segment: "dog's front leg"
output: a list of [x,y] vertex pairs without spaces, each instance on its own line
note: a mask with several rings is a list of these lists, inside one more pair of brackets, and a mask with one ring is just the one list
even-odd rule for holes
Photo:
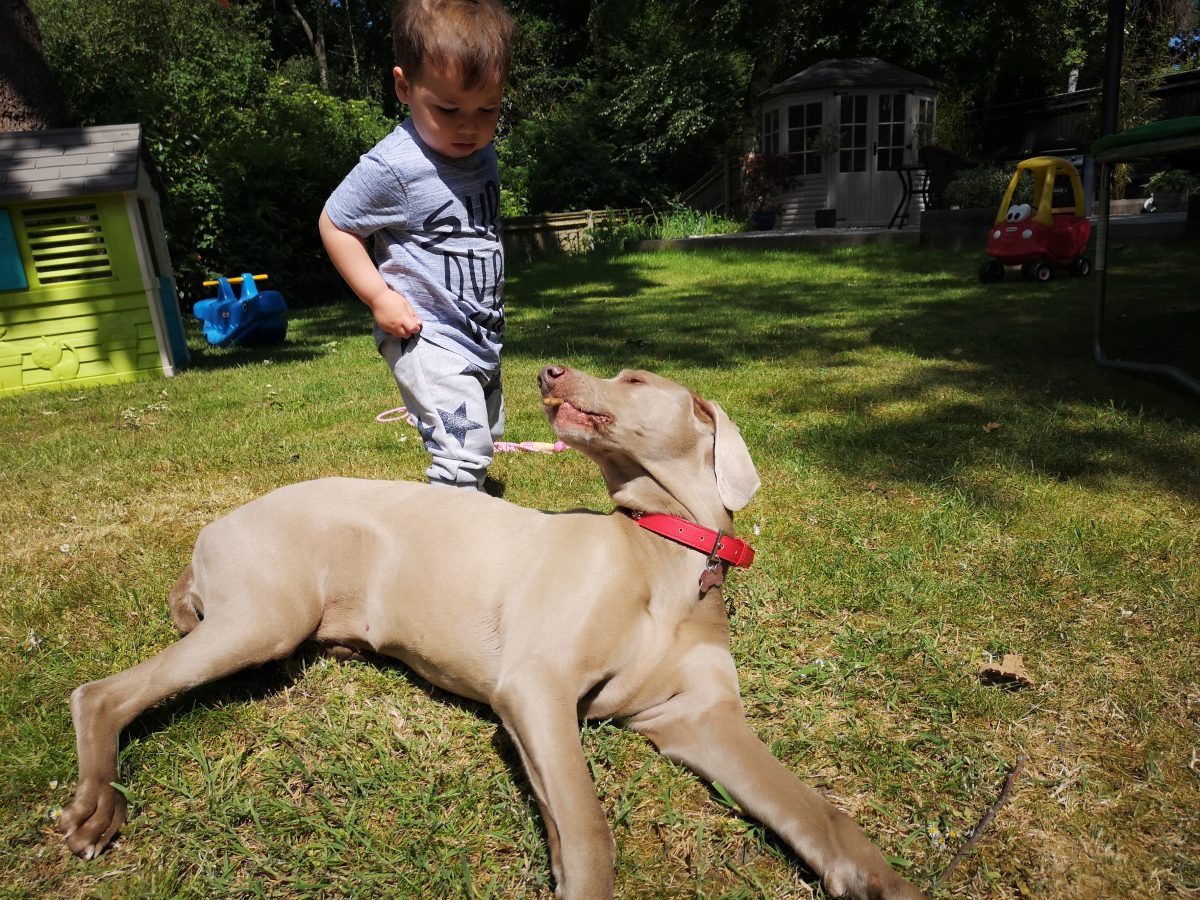
[[609,898],[613,894],[614,844],[583,753],[576,707],[577,698],[561,696],[553,686],[555,675],[527,676],[517,679],[508,679],[492,703],[516,746],[529,779],[545,825],[557,895],[563,898]]
[[925,895],[899,875],[853,821],[793,775],[750,730],[744,718],[739,696],[714,689],[712,681],[694,690],[680,693],[661,705],[636,715],[628,724],[651,739],[663,754],[685,765],[710,782],[719,782],[745,811],[775,831],[822,880],[830,896],[861,898],[865,900],[917,900]]

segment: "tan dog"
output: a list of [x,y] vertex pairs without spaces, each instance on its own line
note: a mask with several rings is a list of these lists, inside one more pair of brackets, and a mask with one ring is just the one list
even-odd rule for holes
[[[724,569],[707,555],[714,541],[732,545],[732,518],[760,484],[741,434],[720,407],[651,372],[625,371],[609,381],[552,365],[538,375],[547,413],[560,438],[598,463],[619,512],[550,514],[519,507],[483,494],[420,484],[332,478],[286,486],[243,506],[203,529],[170,599],[172,618],[186,637],[128,671],[79,687],[70,698],[81,768],[77,794],[60,819],[70,850],[88,859],[103,850],[126,819],[124,799],[115,789],[118,733],[147,707],[177,692],[289,654],[307,640],[397,657],[436,686],[492,705],[519,752],[544,820],[559,896],[611,897],[614,872],[613,842],[580,744],[580,719],[617,717],[707,780],[720,782],[741,807],[778,833],[836,896],[909,899],[924,896],[895,872],[855,824],[791,774],[750,731],[744,719],[719,583]],[[639,526],[638,513],[665,513],[706,527],[710,546],[697,550]]]

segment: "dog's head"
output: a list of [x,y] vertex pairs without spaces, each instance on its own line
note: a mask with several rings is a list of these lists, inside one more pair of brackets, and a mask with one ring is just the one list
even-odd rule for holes
[[739,431],[720,406],[670,380],[646,371],[624,370],[611,379],[599,379],[578,370],[547,365],[538,376],[547,416],[561,441],[591,457],[600,467],[611,495],[618,504],[635,510],[670,513],[712,523],[719,513],[722,519],[747,504],[761,482]]

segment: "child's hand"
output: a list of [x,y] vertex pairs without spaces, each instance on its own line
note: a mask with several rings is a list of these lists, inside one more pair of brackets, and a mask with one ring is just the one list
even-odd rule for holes
[[374,298],[370,304],[375,321],[380,328],[389,334],[402,338],[408,338],[420,332],[422,327],[421,320],[405,297],[393,291],[388,290]]

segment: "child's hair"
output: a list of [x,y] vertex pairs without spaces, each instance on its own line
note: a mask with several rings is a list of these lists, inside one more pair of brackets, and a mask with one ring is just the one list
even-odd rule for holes
[[510,68],[513,21],[497,0],[396,0],[393,12],[393,38],[396,61],[410,81],[419,76],[422,65],[429,64],[437,68],[454,70],[460,75],[464,88],[472,89],[485,82],[505,84]]

